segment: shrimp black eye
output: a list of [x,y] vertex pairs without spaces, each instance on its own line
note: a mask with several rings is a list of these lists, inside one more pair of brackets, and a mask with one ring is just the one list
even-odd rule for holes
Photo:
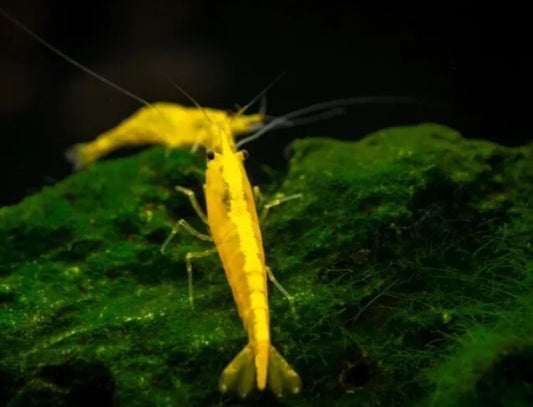
[[207,150],[206,156],[208,160],[213,160],[215,158],[215,154],[214,151],[210,150],[208,152]]
[[249,156],[249,152],[246,150],[241,150],[242,155],[244,160],[246,160]]

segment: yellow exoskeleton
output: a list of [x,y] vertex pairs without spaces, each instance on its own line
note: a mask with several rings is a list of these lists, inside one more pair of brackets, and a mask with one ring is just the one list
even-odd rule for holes
[[[261,391],[267,387],[278,397],[288,394],[300,392],[301,384],[299,376],[270,343],[270,325],[268,301],[267,275],[287,295],[284,289],[279,285],[266,265],[259,222],[252,189],[243,165],[246,155],[245,151],[237,151],[231,129],[231,120],[223,117],[221,121],[213,121],[206,112],[214,138],[219,140],[207,153],[207,165],[204,191],[207,211],[207,217],[203,212],[191,191],[177,186],[178,191],[187,194],[199,215],[209,226],[210,236],[203,235],[195,230],[183,220],[179,221],[172,234],[162,247],[162,251],[180,226],[197,237],[214,242],[228,280],[238,312],[248,336],[248,343],[244,348],[225,368],[220,379],[220,388],[222,392],[233,391],[244,397],[256,387]],[[192,304],[192,267],[189,260],[211,254],[215,250],[207,250],[202,252],[188,253],[186,259],[189,276],[190,299]],[[279,200],[268,205],[275,205],[283,200]]]
[[240,316],[248,336],[248,343],[244,348],[223,371],[220,381],[221,391],[237,390],[244,396],[256,385],[261,390],[268,386],[278,397],[288,393],[297,393],[300,389],[300,380],[298,375],[282,357],[271,344],[270,339],[269,313],[267,291],[267,272],[260,228],[252,190],[243,165],[245,153],[236,151],[228,129],[220,128],[220,148],[209,152],[206,174],[205,195],[209,226],[226,274]]

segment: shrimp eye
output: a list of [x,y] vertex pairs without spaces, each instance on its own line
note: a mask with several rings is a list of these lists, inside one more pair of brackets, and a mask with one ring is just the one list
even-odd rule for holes
[[213,160],[215,158],[215,154],[214,151],[210,150],[208,152],[207,150],[206,156],[208,160]]
[[248,151],[243,149],[244,150],[241,150],[242,155],[244,160],[245,160],[249,157],[249,153]]

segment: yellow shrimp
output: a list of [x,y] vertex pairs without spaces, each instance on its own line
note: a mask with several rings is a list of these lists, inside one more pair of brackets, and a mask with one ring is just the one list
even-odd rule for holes
[[263,390],[268,385],[275,395],[280,397],[286,393],[297,393],[300,389],[300,380],[298,375],[282,357],[270,343],[269,311],[267,293],[267,273],[260,229],[252,190],[242,162],[246,155],[242,152],[236,152],[230,133],[229,122],[223,128],[219,129],[221,142],[218,149],[208,152],[208,161],[206,173],[205,194],[209,227],[227,276],[238,311],[248,335],[248,344],[229,364],[223,371],[220,381],[220,389],[224,392],[230,390],[238,390],[244,397],[254,387],[254,379],[258,389]]
[[[209,227],[211,236],[203,235],[181,219],[163,246],[162,252],[179,226],[201,239],[214,241],[218,253],[221,260],[241,319],[248,336],[248,343],[240,353],[232,360],[222,372],[219,387],[222,392],[236,392],[245,398],[256,386],[260,391],[268,387],[278,397],[299,392],[301,387],[300,377],[271,344],[267,281],[267,275],[285,295],[288,295],[275,279],[265,262],[261,233],[252,189],[242,162],[246,157],[245,152],[236,150],[235,142],[231,132],[231,123],[228,117],[222,117],[220,121],[215,121],[205,112],[211,126],[212,137],[218,139],[220,143],[214,143],[215,147],[207,152],[207,164],[205,186],[205,194],[207,217],[202,211],[192,191],[178,186],[177,190],[188,195],[194,208]],[[202,252],[188,253],[186,257],[187,269],[189,276],[189,294],[192,305],[192,272],[191,259],[206,256],[215,251],[211,249]],[[266,209],[291,197],[267,204]]]
[[67,156],[76,169],[80,169],[96,161],[102,157],[119,148],[127,146],[138,146],[151,144],[162,145],[172,148],[181,147],[191,147],[202,145],[210,149],[214,148],[219,138],[212,138],[212,132],[206,126],[205,113],[215,121],[229,120],[229,130],[233,137],[247,133],[261,126],[265,116],[261,114],[244,115],[240,114],[234,115],[222,110],[182,106],[174,103],[158,102],[143,107],[115,127],[101,134],[91,142],[76,144],[67,151]]

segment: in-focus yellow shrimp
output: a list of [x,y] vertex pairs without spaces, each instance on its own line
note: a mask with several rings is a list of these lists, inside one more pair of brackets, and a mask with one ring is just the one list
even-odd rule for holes
[[208,152],[208,161],[206,175],[205,194],[209,227],[227,276],[238,311],[248,336],[248,343],[223,371],[220,381],[220,389],[224,392],[229,390],[238,391],[244,396],[250,392],[256,383],[258,389],[263,390],[267,385],[278,398],[287,393],[297,393],[301,386],[299,376],[271,344],[267,290],[267,273],[260,229],[252,190],[243,165],[245,155],[242,151],[237,152],[229,135],[229,122],[224,129],[219,129],[221,142],[219,149]]
[[264,115],[259,113],[250,115],[230,114],[223,110],[182,106],[174,103],[158,102],[143,107],[115,127],[101,134],[95,140],[85,143],[76,144],[67,151],[67,157],[72,163],[75,169],[81,169],[113,151],[126,146],[163,145],[169,148],[203,146],[207,148],[214,148],[219,138],[213,139],[211,130],[206,126],[205,113],[216,122],[229,119],[229,129],[234,137],[251,132],[261,126],[264,120]]
[[[210,236],[204,235],[194,229],[182,219],[176,224],[196,236],[205,240],[213,240],[222,263],[241,319],[248,336],[248,343],[240,353],[229,363],[222,373],[219,386],[222,392],[236,392],[245,398],[256,386],[260,391],[267,387],[278,397],[299,392],[301,387],[300,377],[271,344],[270,337],[270,322],[268,302],[267,276],[287,295],[266,265],[259,222],[252,189],[243,165],[246,155],[245,151],[237,151],[231,131],[231,122],[226,116],[220,121],[215,121],[205,112],[210,123],[213,136],[219,139],[214,148],[207,152],[207,164],[205,186],[205,194],[207,217],[202,211],[192,191],[180,187],[176,189],[188,195],[199,216],[209,225]],[[186,259],[189,281],[190,297],[192,302],[191,258],[205,257],[215,251],[211,250],[187,254]],[[170,238],[162,246],[163,251]]]

